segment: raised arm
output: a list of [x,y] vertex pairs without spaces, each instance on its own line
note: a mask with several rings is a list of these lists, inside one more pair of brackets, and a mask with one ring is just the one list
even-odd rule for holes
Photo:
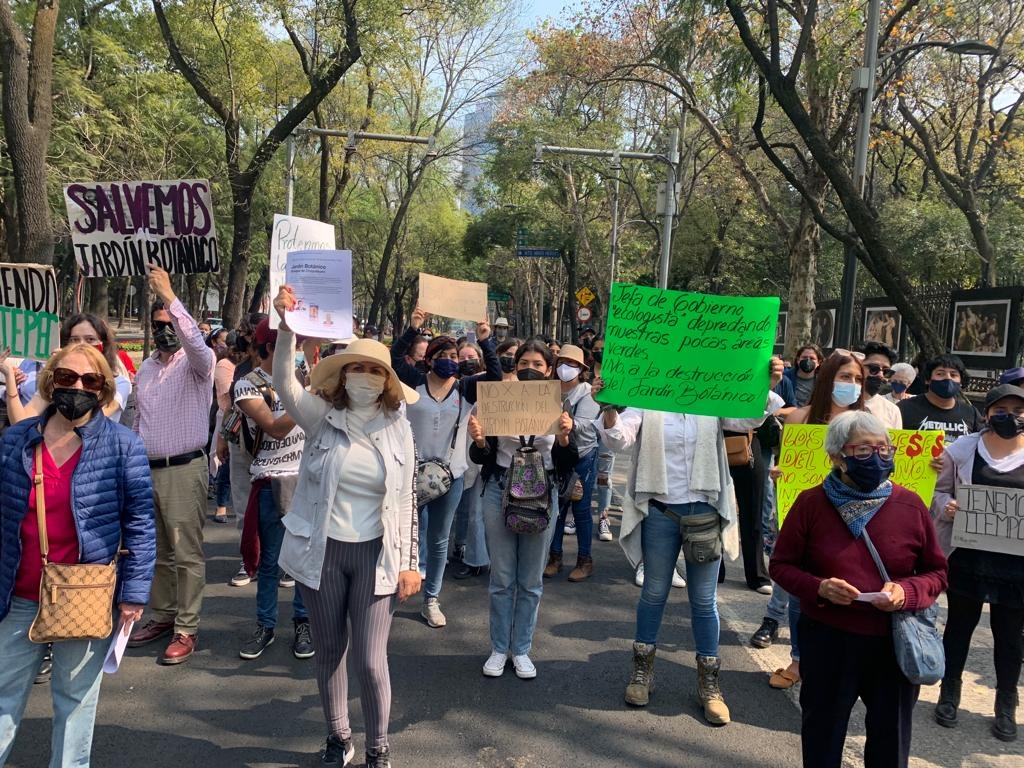
[[196,322],[173,292],[168,273],[158,267],[151,267],[149,277],[150,289],[164,303],[171,318],[171,323],[181,343],[192,371],[197,378],[208,381],[212,387],[216,356],[212,349],[206,345],[204,337]]
[[471,403],[475,403],[477,399],[477,382],[482,381],[502,381],[502,372],[500,362],[496,352],[496,343],[491,333],[490,325],[486,322],[477,324],[477,336],[479,344],[484,356],[485,372],[460,380],[464,397]]
[[410,326],[401,336],[394,340],[390,351],[392,366],[401,381],[411,388],[416,388],[425,381],[425,375],[414,366],[409,363],[406,356],[408,351],[419,332],[419,328]]
[[295,341],[295,334],[283,324],[279,326],[277,340],[274,351],[273,380],[274,388],[281,400],[287,413],[308,434],[312,433],[317,425],[331,409],[331,405],[321,398],[306,391],[299,383],[294,373]]

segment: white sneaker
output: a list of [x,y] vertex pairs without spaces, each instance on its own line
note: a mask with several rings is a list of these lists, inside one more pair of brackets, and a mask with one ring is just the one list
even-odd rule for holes
[[684,577],[675,569],[673,569],[672,582],[672,586],[676,588],[685,588],[687,584]]
[[638,587],[642,587],[644,583],[644,565],[642,561],[638,566],[636,571],[635,580],[634,578],[635,583]]
[[516,675],[521,679],[532,679],[537,676],[537,672],[536,668],[527,654],[522,655],[514,655],[512,658]]
[[576,523],[574,518],[567,515],[565,521],[563,529],[564,534],[569,535],[576,535]]
[[421,612],[421,616],[425,619],[428,626],[432,628],[440,628],[446,626],[446,618],[440,608],[438,598],[425,598]]
[[293,588],[295,585],[295,580],[291,575],[286,573],[282,573],[279,582],[280,587],[285,588]]
[[762,595],[770,596],[773,592],[773,587],[769,584],[765,584],[760,586],[755,590]]
[[508,659],[507,654],[493,651],[483,666],[483,675],[490,677],[499,677],[503,675]]
[[230,579],[229,584],[232,586],[238,587],[245,586],[251,583],[251,579],[246,570],[243,563],[240,567],[238,572]]
[[599,540],[605,542],[610,542],[615,540],[610,528],[610,523],[608,519],[604,517],[600,517],[598,522]]

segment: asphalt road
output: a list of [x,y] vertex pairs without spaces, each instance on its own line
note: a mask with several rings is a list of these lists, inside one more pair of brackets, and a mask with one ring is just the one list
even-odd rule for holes
[[[705,725],[695,699],[694,653],[684,590],[673,590],[663,627],[656,668],[657,690],[646,710],[627,709],[621,698],[628,675],[637,587],[617,543],[594,543],[597,574],[587,582],[572,585],[562,576],[546,584],[533,655],[539,678],[521,682],[510,670],[500,679],[483,678],[480,668],[488,654],[486,578],[446,582],[441,598],[449,626],[433,631],[419,618],[419,598],[397,610],[389,648],[393,693],[391,743],[395,768],[543,768],[561,766],[670,768],[715,765],[743,768],[799,766],[799,715],[795,693],[770,690],[766,672],[786,663],[786,643],[759,652],[746,644],[760,620],[766,598],[744,588],[738,563],[730,565],[728,582],[719,590],[722,613],[722,687],[735,722],[720,729]],[[316,765],[324,728],[311,661],[298,661],[290,654],[290,590],[280,589],[282,620],[277,642],[258,660],[242,661],[236,651],[255,625],[255,585],[235,589],[226,584],[238,565],[237,530],[212,524],[207,525],[208,582],[197,654],[183,666],[165,668],[156,663],[161,644],[129,651],[118,674],[105,678],[99,705],[92,765],[182,768],[197,765],[261,768]],[[957,730],[940,729],[929,716],[938,688],[925,689],[916,715],[913,766],[1023,768],[1024,743],[1005,745],[987,734],[992,702],[991,636],[983,618],[966,675],[963,721]],[[35,686],[9,765],[30,768],[47,764],[51,723],[48,685]],[[850,766],[861,764],[863,710],[854,711],[848,748]],[[363,739],[357,692],[353,681],[353,721],[358,765],[362,764]],[[566,536],[566,561],[574,560],[574,544]]]

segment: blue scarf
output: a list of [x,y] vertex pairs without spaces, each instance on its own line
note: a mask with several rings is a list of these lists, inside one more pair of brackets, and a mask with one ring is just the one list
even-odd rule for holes
[[823,488],[829,500],[837,510],[854,537],[860,538],[868,523],[891,495],[893,486],[891,481],[887,480],[874,490],[865,492],[847,485],[841,480],[839,471],[835,470],[826,477]]

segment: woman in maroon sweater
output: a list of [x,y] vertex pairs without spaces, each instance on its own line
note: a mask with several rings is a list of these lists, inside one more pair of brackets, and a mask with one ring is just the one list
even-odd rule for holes
[[[931,605],[946,586],[947,566],[927,508],[916,494],[890,481],[894,452],[885,426],[869,412],[855,411],[836,416],[830,423],[824,443],[835,468],[821,486],[803,492],[792,507],[779,534],[770,566],[771,577],[800,601],[802,747],[804,768],[840,768],[850,713],[858,697],[866,704],[865,768],[905,768],[908,763],[911,739],[912,711],[920,690],[901,673],[895,657],[889,613],[901,610],[916,611]],[[860,540],[866,529],[893,581],[884,583],[865,543]]]

